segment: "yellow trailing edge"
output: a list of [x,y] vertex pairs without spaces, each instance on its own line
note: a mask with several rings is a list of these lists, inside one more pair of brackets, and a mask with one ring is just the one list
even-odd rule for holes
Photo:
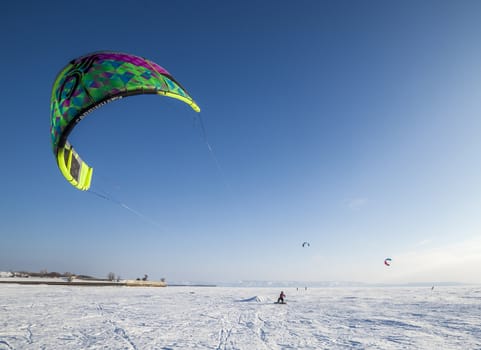
[[176,94],[160,90],[156,92],[160,95],[166,96],[177,99],[184,102],[189,105],[190,105],[193,110],[197,112],[200,112],[200,107],[192,100],[183,96]]
[[69,143],[67,142],[64,147],[60,148],[57,153],[57,163],[59,168],[66,179],[75,187],[80,190],[87,191],[90,187],[92,176],[93,168],[89,167],[79,156]]

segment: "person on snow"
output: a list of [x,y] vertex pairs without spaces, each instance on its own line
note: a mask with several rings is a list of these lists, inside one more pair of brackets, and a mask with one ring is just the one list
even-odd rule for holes
[[282,290],[277,301],[279,303],[283,303],[285,302],[284,299],[286,296]]

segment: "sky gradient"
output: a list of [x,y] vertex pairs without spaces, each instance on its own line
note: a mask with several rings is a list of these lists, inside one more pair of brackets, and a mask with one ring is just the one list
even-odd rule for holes
[[[304,280],[309,281],[338,280],[391,283],[444,281],[481,283],[481,188],[481,3],[477,1],[262,1],[188,1],[119,1],[101,2],[25,1],[1,3],[0,10],[2,124],[0,142],[2,195],[0,201],[0,271],[19,270],[73,272],[105,277],[110,271],[128,279],[147,275],[172,281]],[[198,115],[182,102],[155,96],[134,96],[105,105],[80,122],[68,138],[83,158],[94,167],[93,190],[109,194],[111,201],[74,189],[61,175],[52,152],[49,135],[50,95],[54,78],[70,59],[99,50],[121,51],[145,57],[167,69],[187,90],[202,110],[200,114],[212,152],[207,148]],[[382,261],[391,256],[392,266],[387,268]],[[311,243],[309,248],[300,247],[305,240]]]

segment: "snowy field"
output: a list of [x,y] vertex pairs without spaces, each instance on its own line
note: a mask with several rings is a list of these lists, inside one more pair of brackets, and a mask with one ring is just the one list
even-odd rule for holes
[[0,349],[238,349],[481,349],[481,287],[392,288],[353,288],[285,289],[288,304],[278,305],[273,303],[280,292],[279,288],[172,287],[163,288],[92,287],[0,285]]

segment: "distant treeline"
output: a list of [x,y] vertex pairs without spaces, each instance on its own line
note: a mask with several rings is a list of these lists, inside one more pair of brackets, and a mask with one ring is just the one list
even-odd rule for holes
[[91,279],[97,279],[93,277],[86,275],[78,275],[73,273],[67,272],[62,273],[56,272],[49,272],[45,270],[43,270],[39,272],[35,272],[21,271],[11,272],[13,276],[11,277],[34,277],[55,278],[62,278],[60,277],[70,278],[75,276],[75,278],[88,280]]

